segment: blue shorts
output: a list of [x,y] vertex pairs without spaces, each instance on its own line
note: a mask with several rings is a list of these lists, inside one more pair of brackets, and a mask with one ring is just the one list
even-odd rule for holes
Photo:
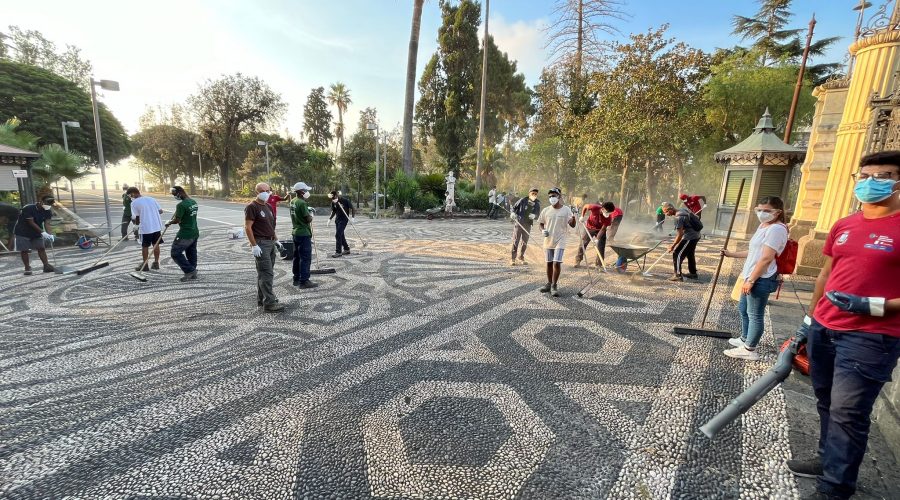
[[546,257],[546,262],[557,262],[561,263],[563,260],[564,248],[559,248],[555,249],[545,249]]

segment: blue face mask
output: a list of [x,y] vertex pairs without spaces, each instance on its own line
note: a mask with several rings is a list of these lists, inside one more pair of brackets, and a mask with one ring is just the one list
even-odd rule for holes
[[885,179],[881,180],[870,177],[856,183],[854,190],[854,194],[859,201],[863,203],[878,203],[890,197],[893,192],[893,187],[896,182],[892,179]]

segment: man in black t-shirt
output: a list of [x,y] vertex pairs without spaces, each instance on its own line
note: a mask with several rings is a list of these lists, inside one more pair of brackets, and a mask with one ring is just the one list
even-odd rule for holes
[[335,258],[350,254],[350,248],[345,236],[346,227],[351,217],[355,217],[355,211],[349,199],[339,196],[338,191],[332,191],[329,196],[331,202],[332,212],[329,221],[334,219],[336,231],[335,235],[336,241],[336,252],[330,257]]
[[33,275],[30,263],[30,253],[32,249],[36,250],[43,264],[43,272],[47,273],[55,271],[54,267],[49,264],[45,248],[45,240],[53,243],[54,237],[50,232],[49,222],[52,216],[51,209],[56,200],[51,196],[45,196],[39,204],[30,204],[23,207],[18,219],[14,230],[15,236],[15,245],[20,254],[25,268],[24,275]]

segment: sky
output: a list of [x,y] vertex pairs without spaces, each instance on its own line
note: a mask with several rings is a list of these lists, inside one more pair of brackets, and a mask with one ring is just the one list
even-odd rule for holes
[[[130,133],[137,132],[138,120],[147,107],[183,102],[206,80],[235,72],[262,77],[289,105],[283,122],[272,130],[297,137],[302,128],[302,108],[311,89],[341,80],[350,89],[352,100],[346,119],[348,134],[355,131],[360,109],[376,107],[382,128],[390,130],[401,124],[413,0],[155,0],[151,2],[132,2],[117,0],[43,0],[39,2],[16,2],[14,8],[4,8],[2,24],[40,31],[59,46],[76,45],[93,64],[95,78],[120,81],[121,92],[107,92],[101,97]],[[755,0],[625,0],[626,20],[614,22],[623,35],[608,38],[625,39],[630,32],[642,32],[668,22],[671,36],[705,51],[741,43],[730,31],[733,14],[752,16],[758,8]],[[489,28],[499,47],[515,59],[530,85],[536,83],[547,58],[544,29],[555,17],[556,0],[491,0]],[[794,27],[805,28],[814,11],[818,22],[814,37],[841,36],[827,60],[843,60],[853,34],[857,14],[851,10],[858,0],[795,0],[792,6]],[[436,37],[441,21],[438,0],[426,0],[422,18],[417,70],[418,75],[437,47]]]

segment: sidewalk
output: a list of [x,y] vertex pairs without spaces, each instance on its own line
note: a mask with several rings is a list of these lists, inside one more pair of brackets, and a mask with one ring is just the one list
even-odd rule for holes
[[[794,371],[783,385],[789,421],[791,453],[796,458],[810,458],[816,455],[819,430],[819,423],[815,399],[809,377]],[[868,444],[868,450],[860,471],[856,499],[885,499],[898,498],[897,487],[900,483],[900,464],[889,448],[877,424],[873,421]],[[778,300],[772,296],[769,303],[769,311],[777,346],[793,335],[801,322],[812,295],[814,278],[793,276],[785,282]],[[815,479],[796,478],[801,497],[813,493],[815,489]]]

